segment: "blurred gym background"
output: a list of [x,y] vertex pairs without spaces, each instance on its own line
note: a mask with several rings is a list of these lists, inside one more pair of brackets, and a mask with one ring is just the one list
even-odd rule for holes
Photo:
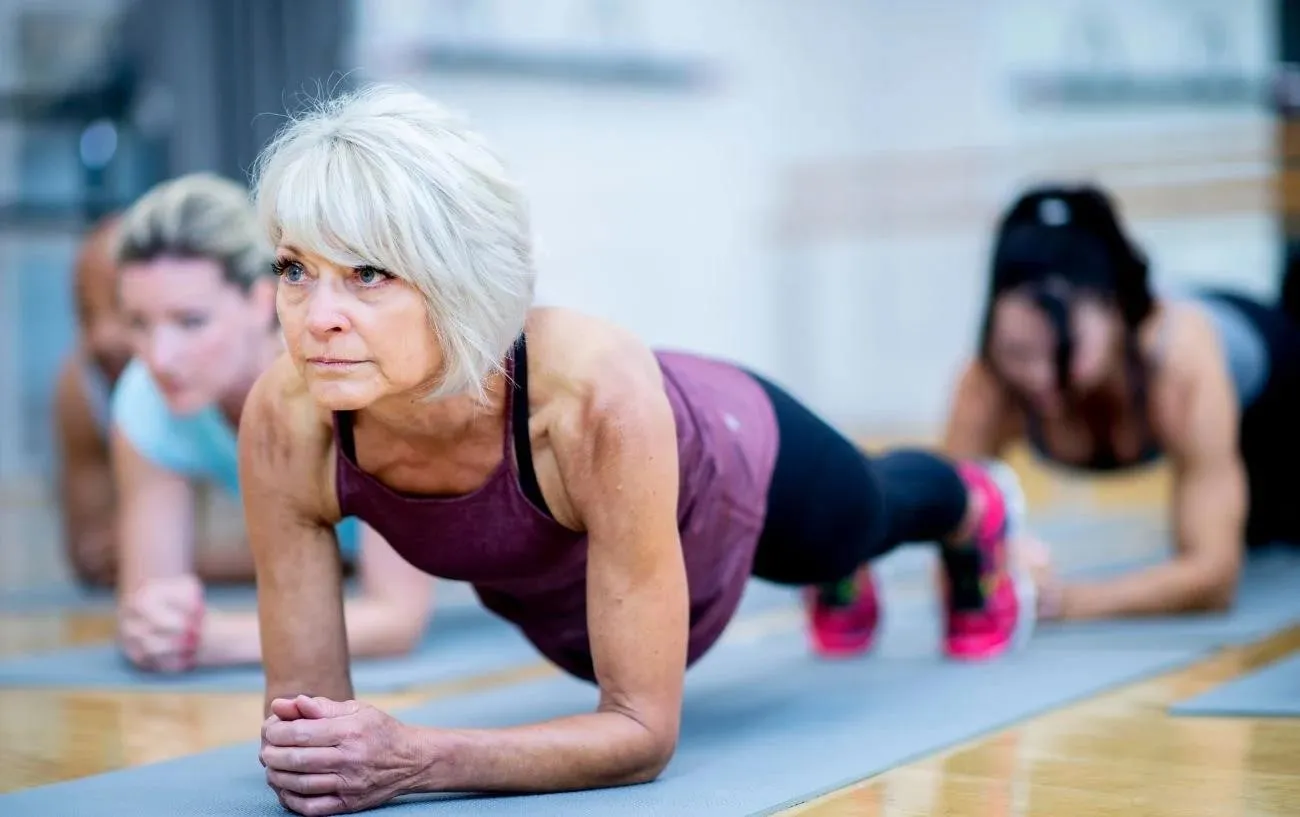
[[55,366],[76,340],[70,281],[73,253],[88,223],[171,175],[203,169],[241,178],[286,111],[321,91],[373,79],[409,82],[468,114],[516,170],[534,208],[542,300],[596,312],[627,324],[655,344],[686,347],[735,358],[783,380],[832,419],[859,434],[932,436],[945,411],[947,387],[973,343],[993,220],[1022,185],[1040,179],[1094,179],[1112,187],[1151,257],[1160,287],[1223,281],[1267,296],[1277,291],[1300,195],[1287,163],[1300,146],[1287,124],[1290,108],[1300,109],[1300,10],[1285,0],[332,0],[0,0],[0,497],[45,495],[53,459],[49,417]]

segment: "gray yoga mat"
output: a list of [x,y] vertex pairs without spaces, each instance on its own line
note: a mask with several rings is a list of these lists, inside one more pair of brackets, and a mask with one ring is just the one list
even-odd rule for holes
[[[447,583],[437,591],[439,603],[428,631],[413,654],[391,658],[354,660],[352,667],[353,682],[358,694],[385,693],[540,663],[539,655],[515,628],[482,608],[466,585]],[[57,687],[179,692],[262,692],[265,679],[260,665],[220,668],[206,668],[183,674],[159,674],[136,670],[113,644],[96,644],[0,658],[0,688]],[[741,616],[792,606],[795,597],[792,591],[753,581],[741,606]]]
[[[408,798],[381,814],[536,815],[602,814],[747,815],[780,809],[1067,703],[1194,661],[1199,652],[1187,649],[1061,651],[1032,649],[988,663],[969,665],[950,663],[903,642],[861,661],[822,662],[810,659],[802,635],[791,634],[758,642],[723,644],[689,672],[680,747],[660,780],[643,786],[558,794],[508,797],[443,795]],[[78,817],[112,802],[115,812],[139,817],[278,816],[285,813],[265,785],[255,740],[216,751],[0,796],[0,814]],[[404,721],[426,725],[466,727],[504,727],[590,710],[596,700],[595,688],[561,677],[445,700],[397,713]]]
[[1172,715],[1264,718],[1269,717],[1300,718],[1300,653],[1282,659],[1199,695],[1171,706],[1169,711]]

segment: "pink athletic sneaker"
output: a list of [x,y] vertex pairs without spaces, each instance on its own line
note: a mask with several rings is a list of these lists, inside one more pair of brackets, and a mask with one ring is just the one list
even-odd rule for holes
[[812,649],[823,658],[846,658],[859,655],[867,651],[874,642],[879,615],[879,606],[873,578],[869,567],[864,565],[850,578],[832,586],[804,588],[804,600]]
[[[1032,629],[1036,612],[1032,583],[1013,557],[1010,542],[1023,523],[1024,501],[1014,472],[1002,463],[963,464],[959,466],[960,474],[971,490],[983,498],[984,508],[966,552],[948,550],[944,557],[949,569],[945,581],[947,616],[944,651],[952,658],[962,660],[987,660],[998,656],[1025,640]],[[954,587],[951,577],[954,568],[979,580]]]

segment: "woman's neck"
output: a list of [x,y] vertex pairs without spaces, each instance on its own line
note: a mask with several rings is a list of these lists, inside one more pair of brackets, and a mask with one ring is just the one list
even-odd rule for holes
[[484,384],[485,400],[466,394],[430,399],[424,397],[425,389],[390,396],[372,404],[356,414],[356,423],[381,428],[384,435],[436,446],[462,438],[468,429],[481,426],[490,420],[504,420],[508,382],[504,376],[495,373]]

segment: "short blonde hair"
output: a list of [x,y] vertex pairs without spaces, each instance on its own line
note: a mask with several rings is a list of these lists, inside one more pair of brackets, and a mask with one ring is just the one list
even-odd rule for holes
[[209,173],[197,173],[179,177],[157,185],[137,201],[122,217],[118,225],[113,254],[117,266],[166,256],[210,259],[220,265],[224,279],[247,292],[258,279],[272,275],[273,251],[260,225],[247,188],[233,181]]
[[446,357],[433,397],[470,393],[482,397],[486,377],[498,371],[523,327],[534,297],[535,275],[525,202],[499,159],[465,122],[422,94],[390,86],[374,85],[316,105],[291,119],[257,159],[254,184],[256,205],[272,243],[289,243],[346,266],[376,266],[414,285],[426,299],[431,324]]

